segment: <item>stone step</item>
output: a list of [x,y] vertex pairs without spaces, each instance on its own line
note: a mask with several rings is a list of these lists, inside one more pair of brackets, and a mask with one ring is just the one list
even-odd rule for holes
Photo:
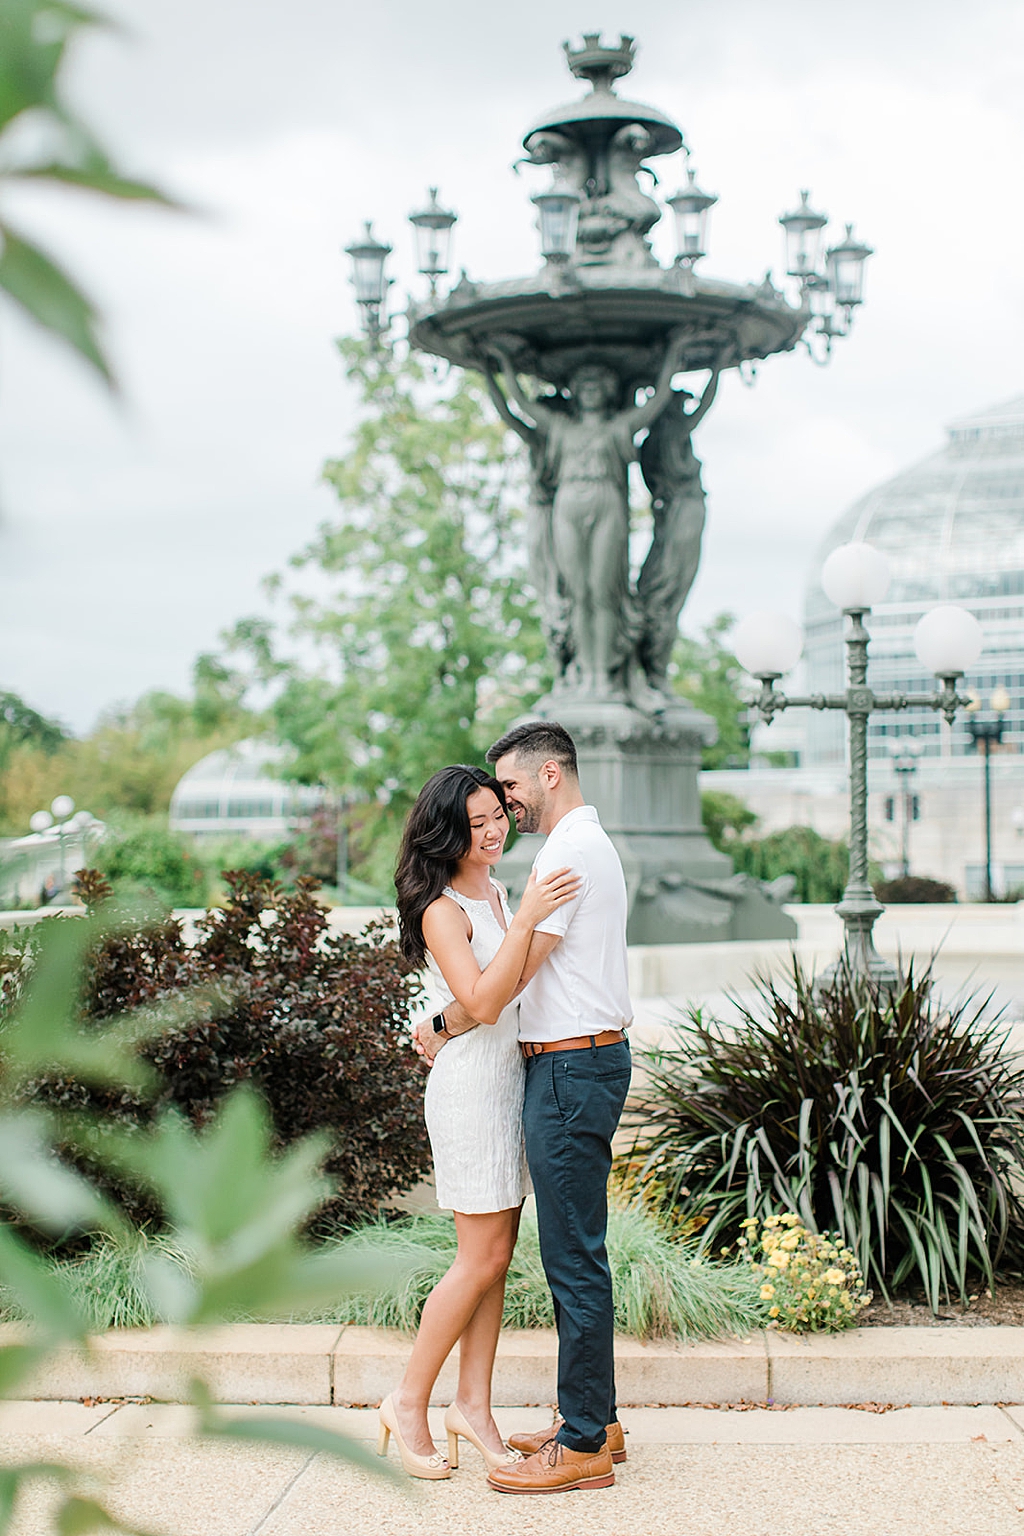
[[[735,1339],[690,1344],[619,1337],[615,1346],[618,1399],[621,1406],[754,1403],[839,1405],[865,1403],[920,1405],[1024,1402],[1024,1327],[864,1328],[843,1334],[799,1337],[771,1332]],[[375,1404],[396,1384],[409,1349],[409,1337],[396,1331],[354,1326],[239,1324],[195,1332],[167,1328],[115,1331],[95,1338],[88,1355],[68,1350],[57,1353],[19,1389],[22,1397],[53,1400],[147,1398],[170,1402],[186,1401],[189,1378],[202,1375],[221,1402],[351,1406]],[[547,1405],[556,1397],[556,1339],[551,1331],[506,1331],[500,1340],[495,1375],[496,1405]],[[455,1395],[455,1357],[441,1372],[432,1401],[443,1405]],[[17,1325],[0,1325],[0,1345],[25,1336]]]

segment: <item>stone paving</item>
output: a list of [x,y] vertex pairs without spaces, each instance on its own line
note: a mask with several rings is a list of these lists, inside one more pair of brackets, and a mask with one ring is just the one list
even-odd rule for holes
[[[189,1410],[174,1405],[54,1402],[0,1404],[0,1456],[4,1462],[57,1455],[72,1460],[87,1475],[104,1481],[114,1511],[159,1536],[453,1536],[561,1536],[584,1529],[589,1536],[772,1536],[788,1530],[814,1536],[1024,1536],[1024,1409],[994,1406],[910,1408],[881,1412],[826,1407],[773,1410],[633,1409],[623,1413],[629,1454],[611,1489],[538,1498],[509,1498],[487,1489],[481,1459],[463,1442],[462,1466],[448,1483],[416,1484],[402,1478],[387,1482],[319,1455],[281,1449],[196,1441],[189,1437]],[[370,1444],[376,1435],[376,1414],[367,1410],[316,1407],[276,1409],[249,1407],[233,1411],[255,1417],[269,1412],[332,1427]],[[34,1486],[15,1514],[10,1536],[49,1536],[47,1488]],[[504,1409],[497,1413],[504,1434],[538,1425],[538,1409]],[[443,1442],[439,1412],[434,1433]]]

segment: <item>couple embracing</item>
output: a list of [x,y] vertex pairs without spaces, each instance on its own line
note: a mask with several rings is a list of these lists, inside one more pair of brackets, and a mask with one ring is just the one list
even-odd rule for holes
[[[402,949],[413,964],[427,963],[450,1002],[417,1032],[419,1050],[433,1062],[424,1102],[440,1207],[454,1210],[458,1256],[427,1299],[403,1381],[381,1405],[379,1452],[394,1433],[406,1472],[422,1478],[447,1478],[458,1463],[459,1436],[474,1443],[488,1464],[490,1487],[510,1494],[608,1487],[626,1450],[615,1410],[612,1285],[605,1248],[611,1144],[629,1086],[626,888],[617,853],[580,791],[575,748],[569,733],[553,722],[531,722],[512,729],[486,754],[495,776],[474,767],[449,767],[435,774],[421,792],[406,825],[396,878]],[[532,1178],[542,1259],[553,1300],[559,1341],[558,1418],[546,1429],[503,1442],[491,1414],[491,1380],[508,1269]],[[547,833],[516,914],[492,874],[504,847],[511,812],[520,832]],[[460,1344],[457,1396],[445,1413],[449,1456],[437,1452],[428,1429],[427,1406],[438,1372],[456,1341]]]

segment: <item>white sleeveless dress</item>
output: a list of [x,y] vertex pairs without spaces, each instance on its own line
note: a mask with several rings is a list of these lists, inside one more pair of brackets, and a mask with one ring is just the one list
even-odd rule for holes
[[[438,1206],[471,1215],[516,1208],[530,1190],[522,1126],[525,1065],[518,1043],[518,1001],[507,1005],[494,1026],[483,1025],[447,1041],[437,1055],[427,1081],[424,1109],[434,1162]],[[505,935],[489,901],[468,898],[446,886],[444,894],[459,904],[472,924],[471,949],[482,971],[494,957]],[[453,997],[429,951],[427,964],[435,980],[439,1007],[444,1007]],[[512,917],[503,893],[495,886],[508,924]]]

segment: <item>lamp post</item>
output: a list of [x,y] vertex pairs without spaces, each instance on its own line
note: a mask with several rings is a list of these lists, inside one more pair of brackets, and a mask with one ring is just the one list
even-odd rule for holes
[[450,242],[452,229],[458,218],[453,211],[443,208],[438,201],[438,187],[430,187],[428,191],[428,202],[424,209],[409,215],[409,221],[414,230],[417,247],[417,266],[420,273],[429,279],[431,299],[437,298],[437,280],[448,272]]
[[347,906],[349,851],[349,813],[352,803],[346,792],[339,792],[337,799],[336,885],[339,906]]
[[913,788],[913,777],[917,771],[917,759],[920,752],[920,743],[913,737],[900,738],[892,743],[893,760],[892,765],[899,787],[898,797],[901,808],[901,874],[905,880],[910,874],[909,843],[911,822],[916,819],[916,806]]
[[983,639],[980,625],[972,615],[955,605],[943,605],[925,614],[914,633],[919,661],[942,682],[942,690],[929,694],[877,693],[866,683],[870,636],[865,623],[873,605],[885,598],[890,574],[884,557],[869,544],[852,542],[833,551],[822,569],[822,584],[828,597],[846,614],[847,687],[842,693],[789,697],[777,690],[776,680],[795,665],[802,648],[802,633],[794,621],[778,614],[753,613],[740,623],[733,638],[733,650],[744,669],[762,682],[755,704],[767,725],[779,711],[793,707],[842,710],[849,721],[850,807],[849,878],[837,911],[844,923],[844,951],[853,974],[892,986],[899,980],[895,968],[875,951],[872,929],[883,909],[869,882],[867,807],[867,727],[872,712],[928,707],[940,712],[949,723],[968,700],[957,692],[957,681],[979,656]]
[[364,225],[365,235],[345,249],[352,262],[352,281],[358,303],[362,311],[364,328],[371,343],[376,346],[387,328],[384,307],[390,281],[385,274],[385,264],[392,247],[377,240],[373,233],[371,224],[368,220]]
[[995,713],[995,719],[978,719],[974,713],[980,706],[980,700],[972,699],[968,705],[967,727],[975,751],[981,750],[983,757],[985,868],[984,901],[990,904],[994,899],[992,876],[992,824],[990,756],[993,744],[1000,744],[1003,736],[1005,712],[1009,709],[1011,701],[1004,687],[997,687],[990,696],[990,707]]
[[59,865],[59,889],[63,891],[66,884],[65,849],[65,836],[71,828],[69,823],[75,809],[75,803],[71,796],[60,794],[53,799],[49,810],[41,810],[32,814],[29,820],[30,831],[38,833],[44,833],[55,827],[58,843]]

